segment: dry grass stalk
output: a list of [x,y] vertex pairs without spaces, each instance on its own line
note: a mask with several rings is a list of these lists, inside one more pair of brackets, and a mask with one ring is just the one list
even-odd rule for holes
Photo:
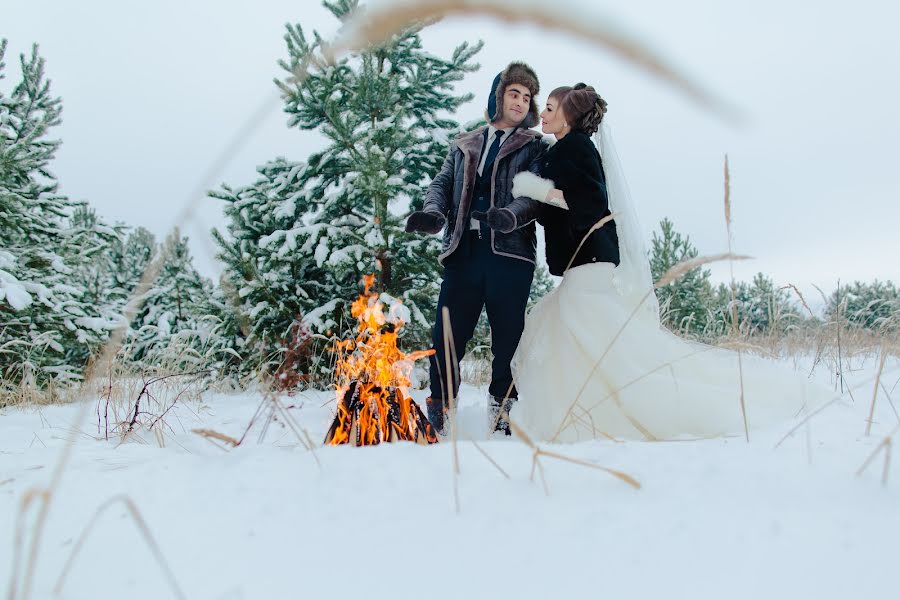
[[[24,517],[33,497],[40,497],[42,501],[35,521],[26,563],[21,600],[29,600],[31,596],[31,591],[40,545],[52,502],[72,454],[78,431],[76,426],[85,419],[87,403],[83,403],[79,411],[75,425],[69,433],[66,443],[51,476],[50,484],[44,489],[34,489],[27,492],[20,507],[19,518],[21,523],[24,527]],[[19,533],[14,553],[14,564],[18,565],[21,561],[20,554],[23,549],[21,543],[24,538],[24,532]],[[14,570],[10,585],[9,600],[16,600],[16,585],[18,570]]]
[[609,222],[614,220],[615,214],[610,214],[597,221],[585,234],[573,253],[564,270],[565,271],[569,270],[573,262],[586,241],[591,234]]
[[732,221],[731,210],[730,187],[730,172],[727,154],[725,155],[724,170],[724,211],[729,240],[730,242],[731,234],[731,227]]
[[733,254],[729,252],[720,254],[703,256],[696,257],[679,263],[667,270],[660,279],[656,282],[655,287],[658,289],[676,281],[695,268],[708,264],[727,260],[732,261],[753,259],[751,256]]
[[505,22],[531,24],[562,33],[612,52],[624,60],[675,87],[703,106],[731,120],[740,121],[738,111],[691,80],[634,36],[615,24],[615,20],[600,14],[587,18],[579,11],[563,10],[552,4],[516,4],[503,0],[418,0],[391,3],[381,7],[364,9],[352,16],[345,25],[342,36],[337,40],[326,56],[333,61],[337,56],[389,40],[391,36],[408,28],[416,22],[431,22],[445,17],[485,15]]
[[886,387],[882,381],[881,388],[885,395],[892,410],[898,422],[900,422],[900,414],[897,410],[894,404],[890,393]]
[[101,515],[108,509],[118,503],[123,504],[136,524],[140,532],[164,574],[174,595],[181,600],[187,599],[179,586],[172,570],[168,564],[159,546],[153,537],[151,531],[134,502],[127,496],[121,495],[109,499],[99,507],[80,535],[62,570],[54,588],[55,595],[61,594],[65,580],[75,560],[88,536]]
[[879,452],[883,450],[885,454],[885,458],[882,471],[882,485],[886,485],[889,473],[893,436],[900,432],[900,424],[898,424],[876,447],[870,455],[866,459],[856,473],[857,478],[862,474],[876,457]]
[[232,447],[236,447],[240,445],[240,440],[219,432],[210,429],[200,428],[190,430],[194,433],[204,438],[217,440],[228,444]]
[[[732,253],[733,247],[730,188],[730,172],[727,153],[724,160],[724,207],[729,253]],[[749,442],[749,429],[746,408],[743,375],[743,363],[741,349],[737,350],[740,393],[739,398],[746,442]],[[730,287],[731,295],[731,306],[733,333],[736,338],[738,333],[736,294],[736,285],[733,266],[733,260],[729,260],[729,264],[731,283]]]
[[298,424],[276,394],[274,382],[271,376],[267,381],[262,374],[261,379],[266,386],[263,391],[263,396],[243,433],[233,446],[237,446],[242,443],[259,418],[264,416],[264,424],[259,435],[259,443],[263,441],[269,425],[278,416],[299,442],[313,457],[318,467],[323,466],[315,450],[316,446],[307,430]]
[[823,411],[827,408],[840,400],[840,397],[836,397],[826,403],[808,415],[784,435],[775,445],[772,449],[777,449],[780,445],[790,437],[801,427],[809,421],[815,416]]
[[740,339],[727,338],[717,343],[715,347],[735,351],[749,351],[773,360],[778,360],[779,356],[771,350],[757,343],[751,342],[745,339]]
[[837,313],[835,322],[836,328],[837,345],[838,353],[838,364],[839,378],[842,394],[843,392],[844,383],[843,364],[843,357],[841,340],[842,320],[842,314],[845,303],[841,300],[840,293],[841,286],[839,278],[836,291],[837,305]]
[[470,439],[471,442],[480,453],[507,479],[511,478],[501,466],[473,439]]
[[663,369],[672,367],[672,365],[678,362],[695,356],[699,354],[707,352],[715,348],[711,346],[690,353],[674,361],[670,361],[655,368],[634,379],[610,393],[606,396],[598,401],[589,408],[584,410],[589,413],[611,398],[616,394],[641,381],[655,373]]
[[[571,416],[587,386],[601,364],[625,329],[629,325],[643,305],[655,290],[650,290],[633,309],[631,313],[612,339],[583,382],[575,398],[563,417],[557,430],[550,442],[556,441],[561,433],[569,426]],[[690,271],[702,265],[724,260],[741,260],[751,258],[746,256],[735,255],[729,252],[722,254],[696,257],[676,264],[667,271],[654,286],[657,289],[673,282],[682,277]]]
[[[640,483],[633,477],[623,472],[582,460],[570,457],[554,452],[545,450],[535,443],[519,424],[507,416],[512,432],[522,441],[533,450],[532,480],[536,468],[538,469],[543,480],[543,469],[539,459],[543,456],[603,471],[612,475],[635,489],[641,489]],[[545,491],[550,491],[546,489],[546,481],[544,481]]]
[[865,434],[866,436],[870,435],[873,421],[876,402],[879,386],[887,355],[884,347],[882,347],[879,364],[876,375],[875,383],[873,387],[873,394],[866,426]]
[[315,446],[305,428],[301,427],[289,413],[280,399],[271,393],[270,401],[273,407],[273,413],[278,413],[298,440],[313,456],[317,464],[321,467],[321,464],[315,450]]
[[512,390],[516,382],[512,381],[504,395],[501,405],[501,409],[492,420],[489,426],[489,429],[486,433],[487,437],[491,436],[493,431],[495,431],[499,423],[501,418],[505,418],[508,414],[505,409]]
[[553,452],[541,449],[539,454],[552,458],[591,468],[606,472],[634,488],[635,489],[641,489],[640,483],[635,479],[629,475],[623,472],[585,461],[569,457]]
[[803,295],[797,287],[793,283],[789,283],[786,285],[779,289],[791,288],[795,293],[799,299],[802,305],[808,313],[811,318],[815,316],[813,312],[807,303]]
[[456,418],[455,378],[452,365],[457,365],[455,349],[449,313],[447,306],[442,307],[441,315],[443,327],[443,341],[444,347],[447,384],[447,391],[449,406],[453,463],[453,470],[454,496],[456,513],[460,514],[459,482],[460,468],[458,450],[458,434]]
[[[13,554],[12,567],[7,594],[7,600],[15,600],[19,599],[18,590],[18,585],[25,544],[25,520],[28,510],[34,501],[39,500],[45,505],[48,501],[48,491],[40,488],[31,488],[26,491],[21,500],[17,517],[13,545]],[[30,590],[21,596],[27,599],[30,594]],[[31,568],[30,562],[27,568]]]

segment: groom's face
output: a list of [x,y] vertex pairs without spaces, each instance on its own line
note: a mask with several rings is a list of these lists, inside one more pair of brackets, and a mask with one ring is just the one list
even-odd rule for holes
[[503,107],[502,116],[504,121],[510,126],[518,126],[525,120],[530,106],[531,98],[530,90],[521,84],[514,83],[507,86],[503,98]]

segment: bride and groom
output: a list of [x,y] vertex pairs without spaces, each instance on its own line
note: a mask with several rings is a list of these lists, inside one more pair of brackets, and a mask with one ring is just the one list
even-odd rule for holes
[[[454,138],[441,169],[429,187],[422,209],[409,215],[406,230],[434,234],[444,230],[441,260],[444,270],[433,337],[427,416],[436,430],[443,433],[451,390],[455,398],[459,383],[459,365],[483,309],[487,309],[493,357],[489,394],[495,430],[510,434],[506,414],[537,437],[549,441],[634,438],[654,440],[684,436],[709,437],[742,431],[748,421],[758,426],[799,413],[817,393],[806,382],[772,363],[678,338],[660,326],[659,313],[640,225],[605,122],[607,103],[588,85],[558,87],[549,94],[544,111],[538,114],[539,81],[534,71],[524,63],[513,62],[493,80],[486,113],[488,125]],[[536,221],[544,227],[548,268],[562,282],[525,315],[536,259]],[[454,347],[447,374],[442,309],[447,308]],[[555,136],[552,147],[533,128],[541,121],[543,133]]]

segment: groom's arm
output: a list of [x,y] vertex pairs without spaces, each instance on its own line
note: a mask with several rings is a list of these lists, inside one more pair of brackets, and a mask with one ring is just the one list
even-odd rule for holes
[[[509,209],[516,217],[516,228],[521,228],[537,219],[541,210],[541,204],[533,199],[523,196],[519,197],[515,197],[505,208]],[[539,139],[532,142],[534,149],[526,170],[536,175],[540,175],[541,164],[545,156],[548,146],[543,140]]]
[[437,213],[446,219],[452,199],[454,179],[454,158],[455,146],[451,144],[446,158],[439,172],[432,181],[426,193],[426,196],[422,211]]

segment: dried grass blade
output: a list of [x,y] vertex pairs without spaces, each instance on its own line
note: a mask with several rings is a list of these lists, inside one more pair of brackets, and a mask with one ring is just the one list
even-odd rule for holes
[[445,17],[483,15],[511,23],[526,23],[567,34],[577,39],[608,50],[622,59],[675,87],[700,105],[718,113],[726,119],[737,122],[741,120],[739,111],[723,100],[717,98],[674,67],[661,55],[652,50],[635,35],[627,32],[610,17],[600,14],[587,19],[578,11],[561,10],[551,3],[531,4],[512,3],[502,0],[417,0],[413,2],[394,2],[381,7],[361,10],[347,21],[342,35],[330,49],[329,60],[346,53],[384,42],[415,23],[431,22]]
[[54,592],[57,596],[61,593],[66,577],[83,545],[98,519],[106,510],[115,504],[120,502],[125,505],[129,513],[134,520],[139,530],[164,573],[174,595],[181,600],[187,599],[178,584],[173,572],[167,562],[159,546],[153,537],[151,531],[134,502],[128,496],[115,496],[104,503],[100,506],[82,532],[66,562],[54,588]]
[[542,449],[538,451],[542,455],[559,460],[595,469],[604,471],[612,475],[636,489],[641,489],[640,483],[629,475],[623,472],[605,467],[583,460],[573,458],[553,452]]

